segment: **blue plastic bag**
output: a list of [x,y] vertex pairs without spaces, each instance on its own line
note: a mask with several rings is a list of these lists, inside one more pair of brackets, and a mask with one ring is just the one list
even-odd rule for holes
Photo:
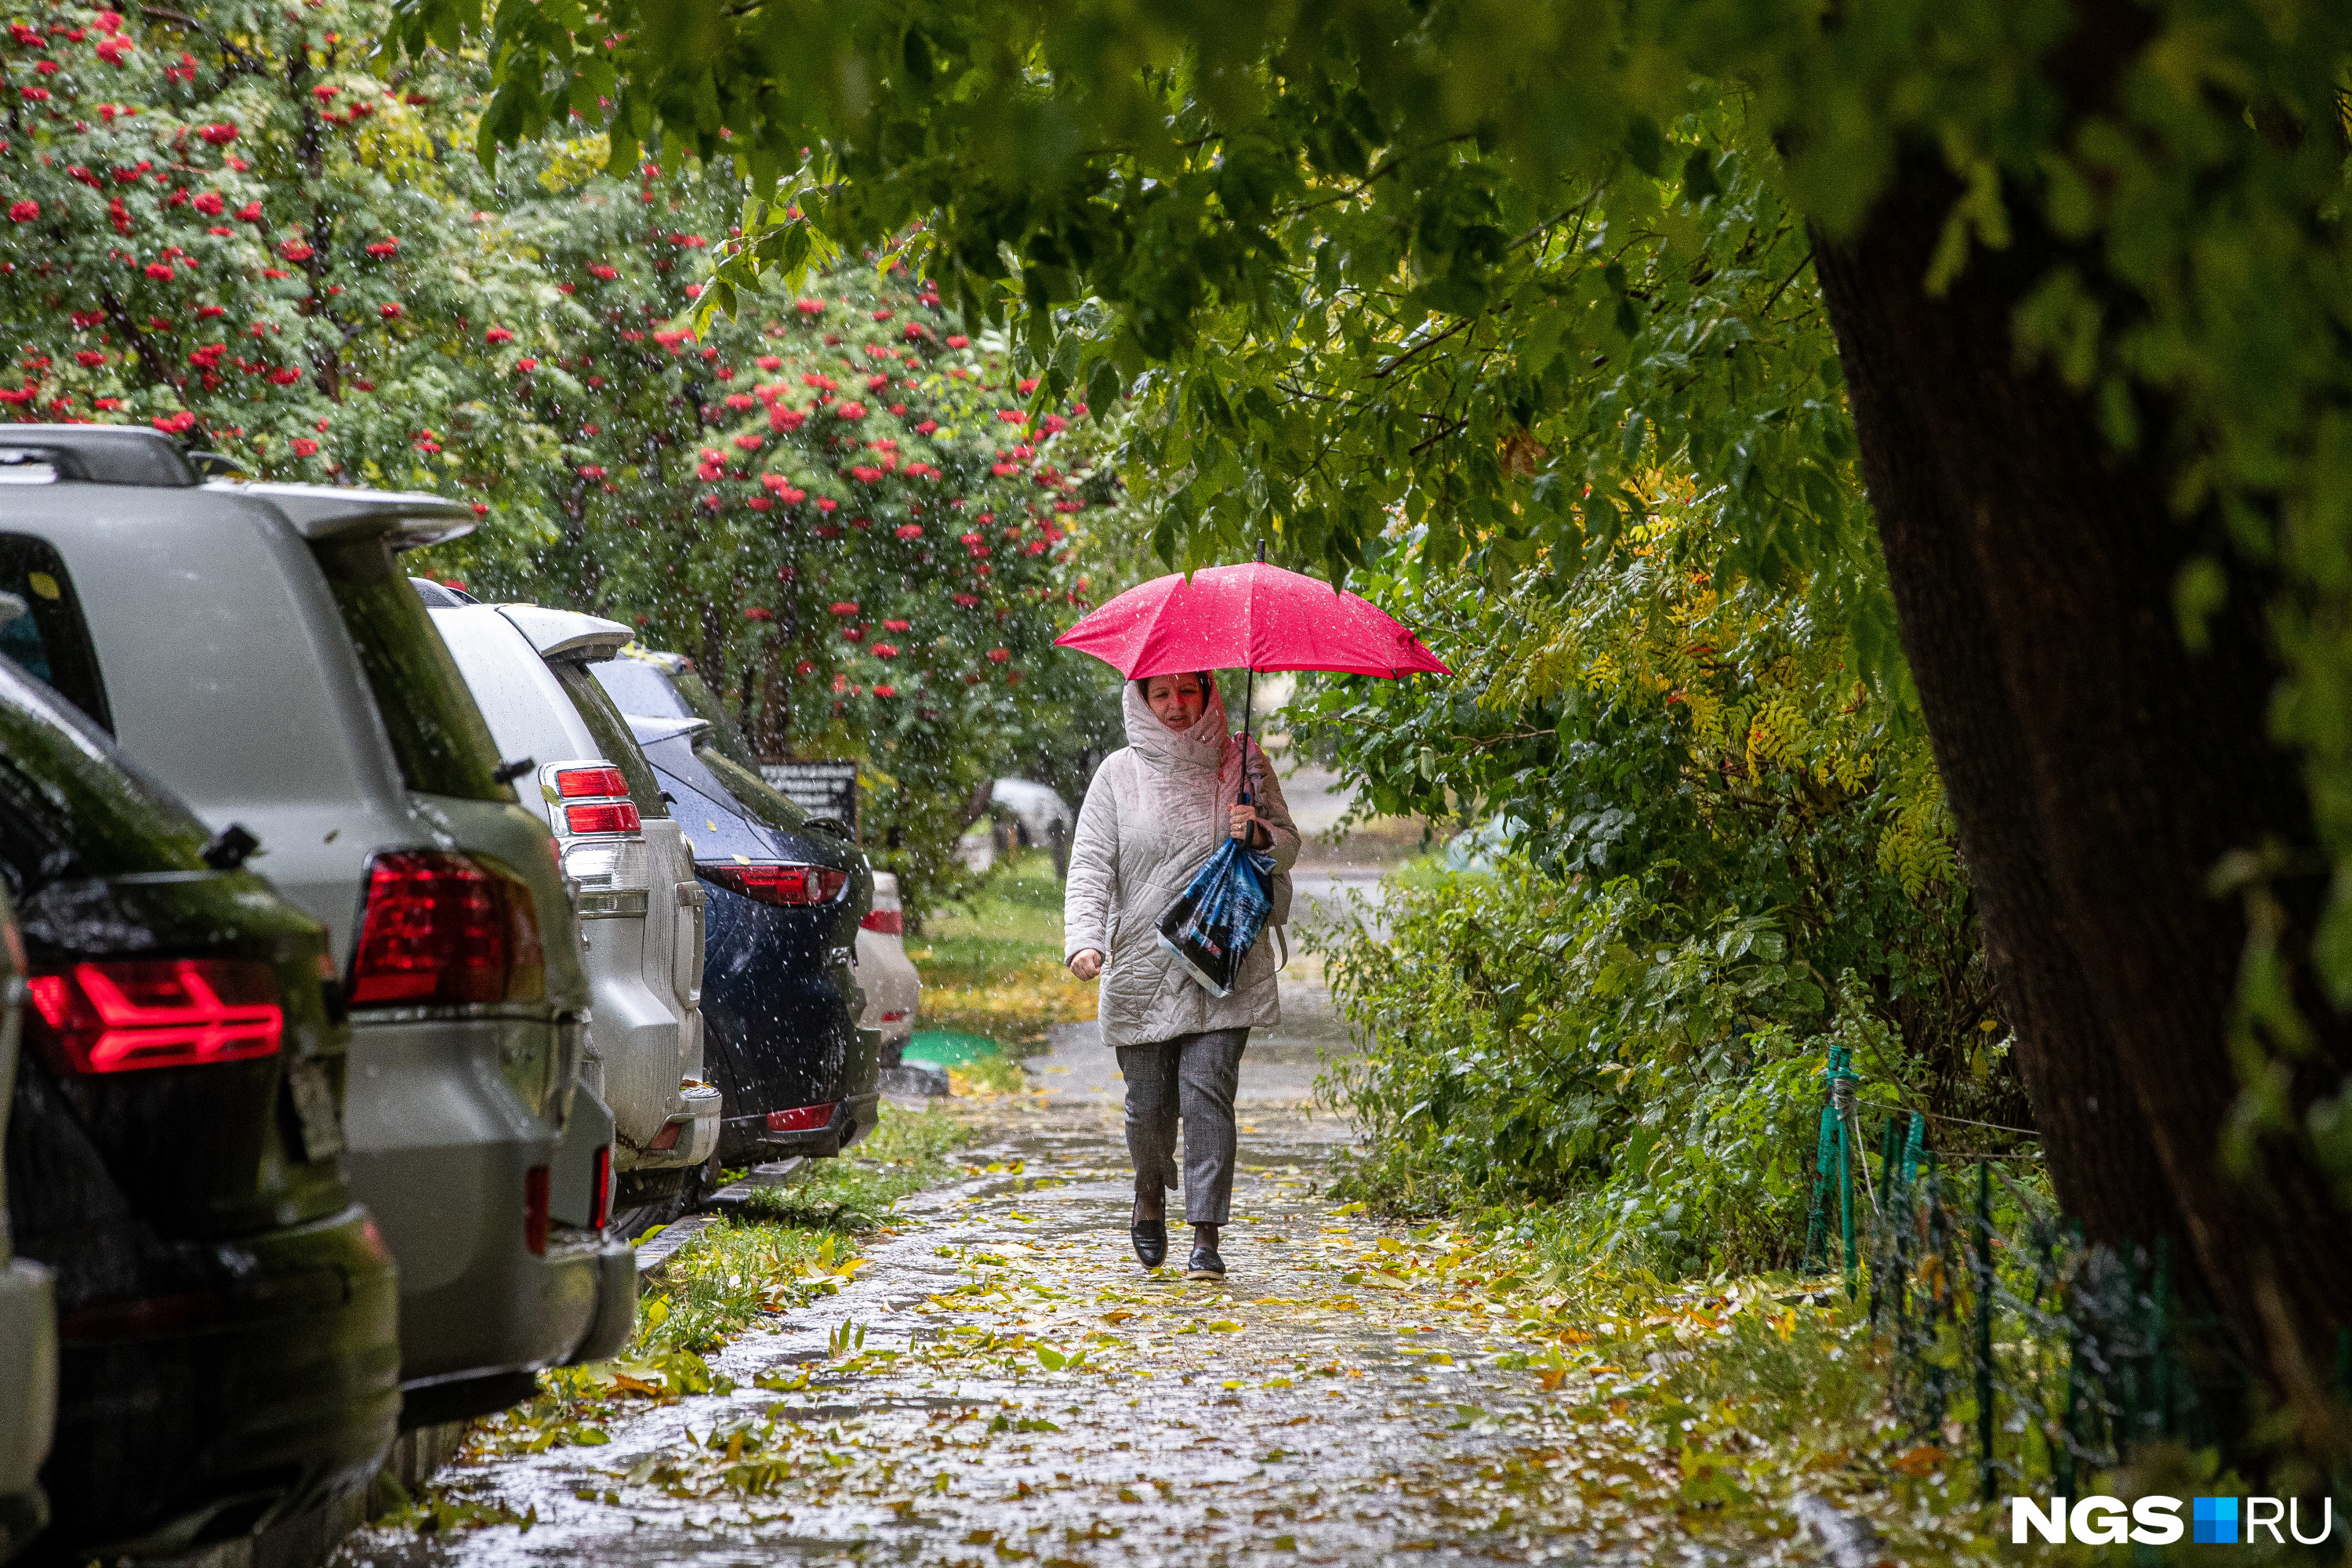
[[1228,996],[1239,977],[1243,962],[1262,933],[1270,910],[1276,862],[1271,853],[1246,848],[1240,839],[1228,838],[1204,863],[1158,921],[1160,945],[1172,954],[1192,978],[1215,996]]

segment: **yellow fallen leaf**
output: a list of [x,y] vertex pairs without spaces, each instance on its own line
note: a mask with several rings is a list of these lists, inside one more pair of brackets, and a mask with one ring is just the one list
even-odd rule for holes
[[1934,1471],[1946,1458],[1945,1450],[1931,1445],[1922,1445],[1906,1450],[1889,1461],[1891,1468],[1915,1479],[1923,1478]]

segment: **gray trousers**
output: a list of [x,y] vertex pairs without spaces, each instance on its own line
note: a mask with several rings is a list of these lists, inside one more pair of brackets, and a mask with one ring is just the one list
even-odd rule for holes
[[1168,1041],[1117,1047],[1125,1085],[1125,1133],[1135,1166],[1139,1194],[1179,1186],[1176,1153],[1180,1117],[1182,1124],[1182,1178],[1187,1224],[1225,1226],[1228,1222],[1237,1144],[1234,1105],[1239,1069],[1249,1030],[1245,1027],[1182,1035]]

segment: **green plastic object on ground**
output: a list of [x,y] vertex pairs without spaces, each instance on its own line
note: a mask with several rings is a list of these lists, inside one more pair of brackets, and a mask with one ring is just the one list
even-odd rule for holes
[[901,1053],[901,1060],[917,1061],[942,1067],[952,1067],[1003,1054],[1003,1046],[990,1037],[957,1031],[919,1031],[912,1035]]

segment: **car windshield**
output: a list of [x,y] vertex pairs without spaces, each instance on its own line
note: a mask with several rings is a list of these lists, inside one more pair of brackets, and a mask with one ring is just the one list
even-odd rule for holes
[[[550,666],[596,742],[602,756],[621,769],[641,816],[658,818],[669,816],[659,783],[600,679],[592,676],[591,668],[571,660],[559,660]],[[593,668],[600,672],[604,667],[601,664]]]
[[171,795],[112,750],[106,736],[80,711],[5,658],[0,658],[0,876],[12,898],[23,900],[59,879],[202,868],[201,848],[208,837],[205,826]]
[[514,795],[494,776],[499,761],[495,742],[422,601],[393,566],[381,539],[366,538],[314,546],[383,721],[405,784],[418,793],[483,801],[511,802]]

